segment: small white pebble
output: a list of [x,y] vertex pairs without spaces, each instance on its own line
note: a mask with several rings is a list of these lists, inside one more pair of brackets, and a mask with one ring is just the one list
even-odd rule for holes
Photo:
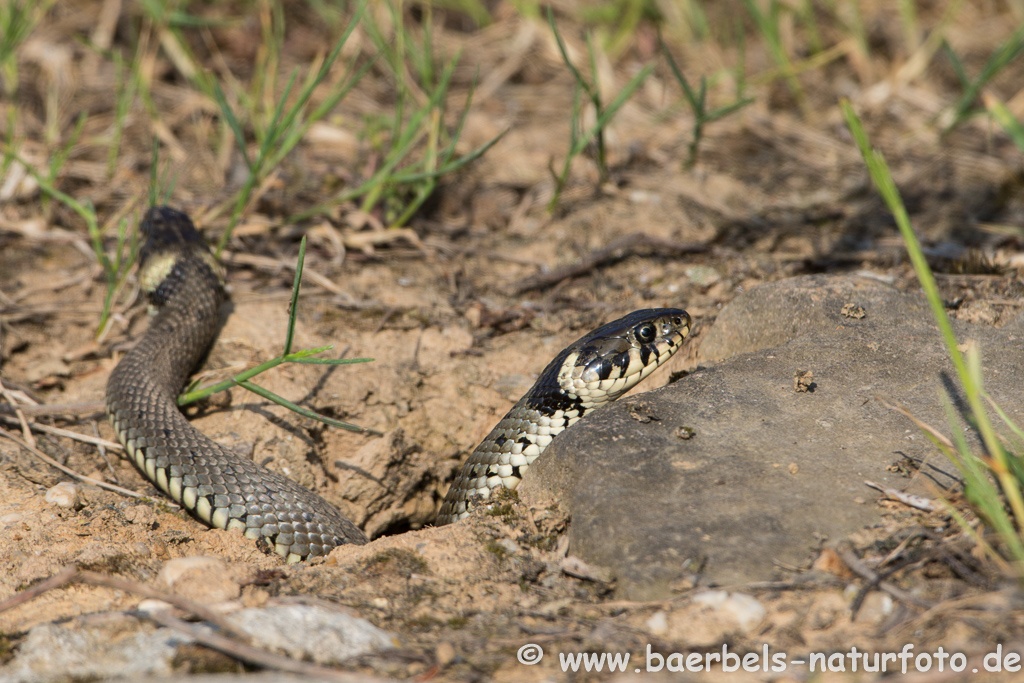
[[658,611],[649,618],[646,623],[647,627],[652,634],[659,636],[664,636],[668,631],[668,622],[666,612],[662,611]]
[[61,482],[47,490],[44,498],[46,502],[63,508],[76,508],[80,506],[80,490],[76,485],[69,482]]
[[520,546],[514,541],[508,538],[504,538],[497,541],[495,545],[499,546],[509,554],[515,554],[521,552]]
[[167,561],[158,573],[157,580],[167,587],[172,588],[187,574],[194,573],[215,575],[226,572],[227,563],[222,558],[206,556],[192,556],[188,557],[176,558]]
[[373,606],[379,609],[388,609],[390,605],[389,599],[382,597],[373,598],[370,602]]
[[154,613],[170,611],[174,609],[173,605],[164,601],[157,599],[144,599],[138,605],[137,609],[142,612],[151,614]]
[[767,613],[763,605],[755,598],[749,594],[737,593],[730,594],[725,591],[708,591],[694,596],[693,603],[705,605],[716,612],[727,615],[733,619],[739,628],[741,633],[748,633],[755,629],[763,620]]
[[435,647],[435,656],[438,666],[445,667],[455,660],[456,656],[456,652],[453,645],[448,642],[443,641]]
[[8,513],[0,517],[0,524],[7,526],[15,524],[23,520],[23,515],[19,513]]

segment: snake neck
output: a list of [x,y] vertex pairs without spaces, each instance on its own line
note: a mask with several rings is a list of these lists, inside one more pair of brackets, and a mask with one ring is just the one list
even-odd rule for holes
[[[151,257],[142,267],[140,279],[149,295],[151,318],[147,332],[112,374],[112,380],[118,371],[126,372],[133,367],[145,374],[160,391],[174,398],[193,370],[203,362],[221,327],[220,308],[227,299],[218,270],[214,270],[207,258],[195,258],[178,252]],[[156,286],[149,286],[155,272],[161,276]],[[204,247],[201,253],[210,256]]]

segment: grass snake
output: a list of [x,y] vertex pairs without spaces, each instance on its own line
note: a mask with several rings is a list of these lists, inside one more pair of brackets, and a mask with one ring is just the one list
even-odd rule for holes
[[[340,544],[368,542],[364,533],[323,498],[296,483],[211,440],[191,425],[177,408],[176,397],[191,372],[203,361],[220,328],[220,307],[226,299],[222,270],[186,214],[167,207],[151,207],[140,226],[145,241],[139,255],[141,287],[148,294],[152,317],[147,331],[111,372],[106,391],[107,411],[115,432],[141,474],[200,521],[212,527],[241,530],[248,538],[263,540],[290,563],[325,554]],[[676,308],[637,311],[587,334],[557,355],[533,386],[471,455],[445,497],[437,523],[442,525],[460,518],[498,487],[515,488],[527,468],[555,436],[598,405],[620,397],[679,349],[690,327],[690,315]]]

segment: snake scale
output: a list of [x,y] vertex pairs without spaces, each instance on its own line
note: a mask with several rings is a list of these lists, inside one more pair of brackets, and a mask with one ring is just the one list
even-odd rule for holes
[[[287,478],[217,444],[193,427],[177,408],[176,397],[189,375],[204,359],[220,329],[220,307],[226,299],[223,271],[187,215],[166,206],[149,208],[140,226],[144,241],[140,254],[139,278],[153,314],[146,333],[112,370],[106,389],[107,411],[116,434],[137,468],[151,482],[200,521],[212,527],[239,530],[254,540],[262,539],[290,563],[325,554],[338,545],[367,543],[364,533],[323,498]],[[460,518],[498,487],[515,488],[527,468],[555,436],[598,405],[618,398],[678,350],[691,325],[689,314],[676,308],[637,311],[589,333],[560,353],[541,374],[537,382],[474,451],[449,490],[436,523],[445,524]]]

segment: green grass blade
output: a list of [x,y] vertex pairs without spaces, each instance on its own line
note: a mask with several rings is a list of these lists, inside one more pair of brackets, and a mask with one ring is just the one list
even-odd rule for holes
[[250,173],[254,172],[254,165],[247,148],[244,134],[240,123],[231,107],[228,103],[223,91],[217,80],[212,81],[213,96],[221,114],[231,130],[236,141],[236,144]]
[[632,77],[615,98],[598,116],[595,123],[584,135],[579,138],[574,146],[574,156],[583,150],[589,142],[599,131],[603,130],[625,102],[642,82],[654,69],[653,65],[648,64]]
[[987,96],[983,98],[986,107],[996,121],[1010,137],[1019,150],[1024,151],[1024,126],[1013,115],[1002,102],[993,96]]
[[294,403],[250,381],[249,380],[237,382],[238,385],[258,395],[282,406],[298,414],[334,427],[340,428],[359,433],[370,433],[380,436],[379,432],[348,423],[333,419]]
[[304,235],[300,241],[299,249],[293,282],[292,293],[288,311],[289,317],[287,328],[283,354],[287,356],[292,353],[292,347],[294,336],[294,329],[297,317],[298,299],[301,286],[301,279],[303,270],[306,244],[306,238]]
[[[931,308],[933,316],[941,331],[946,347],[967,400],[970,412],[989,457],[986,463],[998,480],[1019,528],[1024,528],[1024,496],[1021,491],[1021,483],[1014,478],[1007,454],[996,434],[984,404],[979,352],[976,347],[969,350],[966,360],[960,349],[933,276],[911,225],[905,208],[883,156],[871,147],[860,121],[849,102],[841,100],[842,113],[867,165],[871,177],[896,221],[916,274]],[[1012,538],[1003,538],[1013,549],[1021,546],[1021,538],[1015,533],[1011,533]],[[981,481],[969,481],[975,487],[985,486]],[[1001,534],[1007,531],[1005,525],[999,521]],[[963,461],[973,466],[974,458],[967,458]],[[1024,558],[1024,550],[1019,557]]]
[[563,61],[572,74],[575,80],[582,89],[586,92],[587,96],[593,100],[596,95],[589,82],[585,79],[572,62],[567,53],[567,49],[557,28],[554,17],[550,4],[547,8],[547,18],[550,27],[556,40],[557,46],[561,54]]
[[[1018,56],[1024,49],[1024,25],[1020,25],[1011,36],[996,48],[986,61],[977,77],[969,82],[963,93],[954,106],[952,120],[944,130],[948,131],[953,129],[969,116],[972,108],[981,91],[1007,64]],[[960,72],[964,70],[961,65]]]

